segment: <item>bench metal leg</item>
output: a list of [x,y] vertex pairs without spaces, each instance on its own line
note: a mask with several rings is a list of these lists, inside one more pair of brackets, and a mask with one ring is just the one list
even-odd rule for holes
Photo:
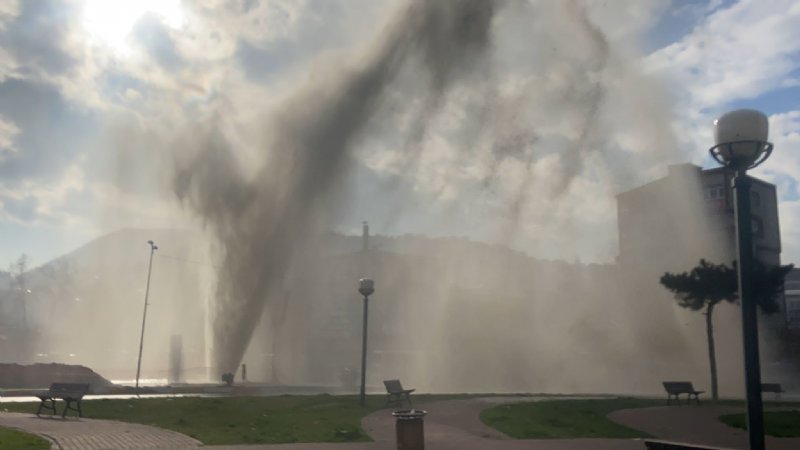
[[[54,398],[40,398],[41,401],[36,413],[36,416],[39,417],[42,410],[43,409],[49,410],[52,415],[56,414],[56,407]],[[48,400],[50,403],[49,407],[47,404]]]
[[667,404],[668,406],[671,405],[671,401],[673,396],[676,403],[679,407],[681,405],[680,398],[679,394],[668,394]]
[[[403,397],[404,393],[391,393],[387,395],[386,407],[390,407],[388,406],[402,407]],[[412,406],[411,400],[409,395],[407,392],[405,395],[410,407]]]
[[[62,413],[62,418],[65,418],[67,413],[69,410],[76,411],[78,415],[78,417],[82,417],[81,402],[80,400],[68,399],[64,399],[66,404]],[[71,406],[74,402],[77,406]]]
[[410,395],[409,393],[406,393],[406,398],[408,402],[410,410],[411,409],[413,409],[413,405],[411,400]]

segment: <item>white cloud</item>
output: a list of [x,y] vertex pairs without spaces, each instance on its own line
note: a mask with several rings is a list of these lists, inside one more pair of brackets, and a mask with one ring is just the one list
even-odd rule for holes
[[18,149],[15,144],[15,138],[20,132],[20,130],[15,123],[7,119],[0,117],[0,156],[9,153],[16,153]]
[[796,179],[800,176],[800,155],[796,150],[800,145],[800,109],[777,114],[774,114],[769,117],[770,128],[769,133],[769,139],[774,143],[774,149],[770,157],[763,165],[756,169],[755,173],[767,172],[778,173]]
[[14,20],[19,14],[19,0],[6,0],[0,3],[0,29],[4,29],[7,25],[8,22]]
[[57,179],[44,183],[36,181],[27,180],[16,186],[0,186],[0,200],[3,204],[3,209],[0,213],[4,220],[32,225],[45,225],[58,227],[77,222],[85,226],[87,218],[81,218],[80,215],[72,216],[61,211],[61,207],[71,191],[83,189],[83,172],[76,166],[72,166],[65,169]]
[[770,116],[770,139],[774,145],[774,149],[770,158],[753,171],[754,175],[776,184],[778,190],[780,223],[782,246],[782,261],[800,263],[800,187],[798,177],[800,177],[800,155],[795,150],[800,147],[800,110],[794,110]]
[[[498,16],[492,60],[455,88],[441,105],[428,105],[419,88],[420,74],[403,75],[387,99],[384,117],[376,118],[356,155],[379,176],[398,176],[415,189],[418,201],[437,206],[467,203],[475,221],[491,222],[496,211],[520,206],[524,218],[527,211],[552,211],[554,218],[536,217],[531,227],[546,227],[564,243],[593,224],[606,231],[578,245],[595,259],[614,257],[613,194],[658,174],[665,163],[681,159],[676,147],[692,148],[695,161],[703,159],[697,145],[708,145],[711,116],[700,108],[717,108],[734,96],[756,95],[776,85],[794,67],[789,55],[799,44],[793,24],[798,12],[787,3],[745,1],[722,10],[716,1],[693,13],[709,15],[700,26],[679,42],[648,57],[645,67],[680,87],[681,103],[673,108],[659,81],[644,74],[634,52],[641,34],[666,10],[667,1],[628,1],[621,3],[573,2],[574,8],[559,2],[509,2],[509,10]],[[0,72],[27,76],[56,85],[71,104],[107,118],[121,117],[123,126],[113,125],[110,143],[93,143],[84,151],[115,155],[117,180],[98,180],[87,170],[83,190],[91,193],[91,200],[130,219],[158,194],[169,204],[169,191],[142,193],[130,187],[152,181],[148,165],[137,164],[137,156],[167,165],[174,153],[192,150],[168,148],[176,132],[189,124],[217,123],[237,149],[237,157],[245,170],[255,170],[264,159],[263,130],[270,112],[301,85],[340,72],[379,36],[384,22],[401,0],[330,1],[284,0],[265,2],[205,0],[182,3],[181,22],[171,22],[158,14],[142,16],[123,37],[131,52],[121,55],[96,40],[77,15],[64,29],[70,31],[61,48],[78,61],[69,73],[42,75],[0,51]],[[435,110],[430,123],[419,124],[427,108]],[[136,35],[146,24],[154,35]],[[52,198],[41,200],[40,206],[58,204]],[[482,222],[475,229],[491,228]]]
[[752,98],[776,88],[798,65],[796,54],[800,49],[800,4],[791,0],[743,0],[727,8],[716,10],[689,34],[677,42],[653,53],[647,60],[648,67],[653,71],[669,79],[676,87],[676,91],[691,110],[715,108],[737,99]]

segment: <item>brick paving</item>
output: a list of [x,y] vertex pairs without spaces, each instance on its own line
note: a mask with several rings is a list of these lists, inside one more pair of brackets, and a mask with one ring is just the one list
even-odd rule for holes
[[39,418],[31,414],[0,412],[0,426],[18,429],[45,437],[53,443],[53,448],[63,450],[105,450],[150,449],[181,450],[200,447],[201,442],[179,433],[154,427],[136,424],[103,420],[70,418],[66,419],[45,417]]

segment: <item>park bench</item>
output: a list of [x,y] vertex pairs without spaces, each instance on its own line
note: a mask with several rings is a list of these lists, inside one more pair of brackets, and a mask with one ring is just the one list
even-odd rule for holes
[[702,394],[704,391],[695,390],[691,382],[685,381],[664,381],[662,383],[668,394],[667,404],[669,405],[673,396],[675,397],[676,402],[680,405],[679,394],[687,394],[687,400],[689,403],[694,395],[694,397],[698,405],[700,404],[699,399],[699,394]]
[[775,393],[775,397],[776,399],[780,398],[780,394],[784,392],[781,385],[778,383],[761,383],[761,389],[762,393],[770,392],[771,393]]
[[65,401],[64,409],[61,417],[64,418],[69,410],[77,411],[78,417],[82,417],[81,402],[82,398],[88,393],[89,388],[89,384],[71,383],[52,383],[48,391],[36,395],[41,401],[36,414],[38,417],[43,409],[49,410],[53,415],[57,413],[55,403],[56,399],[61,399]]
[[392,380],[384,380],[383,382],[386,388],[387,394],[387,399],[386,406],[402,406],[402,398],[404,394],[410,407],[413,406],[409,395],[416,390],[414,389],[403,389],[401,383],[397,378]]

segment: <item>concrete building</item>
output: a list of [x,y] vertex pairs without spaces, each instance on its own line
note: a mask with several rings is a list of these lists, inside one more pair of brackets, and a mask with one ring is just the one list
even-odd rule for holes
[[[735,228],[733,192],[731,186],[733,173],[724,167],[706,170],[690,164],[669,165],[667,176],[617,195],[619,242],[619,263],[624,266],[658,263],[656,270],[686,270],[702,258],[727,264],[735,259]],[[752,177],[752,216],[755,254],[758,259],[769,264],[779,265],[781,248],[776,189],[774,185]]]
[[794,268],[787,276],[785,280],[785,301],[786,323],[789,330],[800,332],[800,268]]
[[[750,177],[753,182],[751,190],[751,204],[752,230],[754,237],[754,249],[756,257],[760,260],[771,265],[780,265],[781,246],[776,187],[772,184],[756,178]],[[733,174],[730,170],[722,167],[714,169],[701,171],[701,180],[703,191],[703,198],[708,210],[716,221],[726,232],[728,241],[733,248],[735,241],[734,205],[733,192],[731,186]]]
[[[690,164],[670,165],[666,176],[617,195],[619,244],[618,267],[629,285],[628,295],[631,299],[654,298],[668,295],[658,281],[665,272],[685,272],[696,266],[700,259],[729,265],[736,259],[736,233],[732,179],[734,174],[725,167],[705,170]],[[752,227],[754,252],[757,259],[769,265],[780,265],[781,246],[776,189],[774,185],[750,176],[752,181],[751,200]],[[785,307],[774,323],[798,323],[800,312],[800,275],[797,276],[796,296],[778,302]],[[670,304],[663,299],[647,303],[648,307],[664,317],[668,312],[664,304]]]

